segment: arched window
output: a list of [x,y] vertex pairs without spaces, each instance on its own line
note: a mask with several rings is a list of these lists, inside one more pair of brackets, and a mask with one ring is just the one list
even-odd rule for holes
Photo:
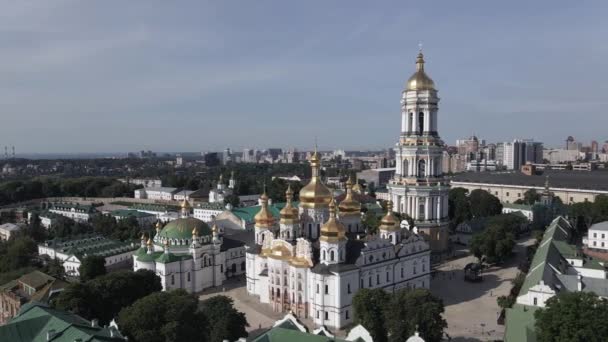
[[409,175],[409,163],[407,159],[404,159],[403,162],[403,168],[401,174],[406,176]]
[[393,235],[389,235],[389,239],[392,244],[393,242]]
[[408,132],[414,131],[413,130],[413,113],[411,112],[409,113],[408,124],[408,130],[407,128]]
[[423,134],[424,130],[424,114],[423,112],[419,112],[418,119],[418,134],[421,135]]
[[246,265],[244,261],[241,263],[241,270],[244,271],[245,271],[246,267]]
[[335,253],[332,249],[332,251],[330,251],[330,261],[334,261],[335,257]]
[[323,250],[322,255],[322,259],[325,260],[326,260],[326,252],[327,251]]
[[424,159],[420,159],[418,163],[418,168],[417,177],[421,178],[425,176],[426,168],[426,163]]

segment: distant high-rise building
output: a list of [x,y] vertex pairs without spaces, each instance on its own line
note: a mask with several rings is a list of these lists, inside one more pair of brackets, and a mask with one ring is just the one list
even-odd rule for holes
[[254,154],[253,152],[254,150],[248,148],[244,148],[246,149],[243,149],[243,153],[241,161],[245,163],[248,163],[255,162]]
[[209,152],[211,153],[207,153],[204,155],[204,159],[205,165],[210,167],[214,166],[218,166],[220,163],[220,159],[217,152]]
[[465,156],[465,160],[470,161],[468,160],[475,159],[476,154],[479,150],[479,141],[476,136],[472,136],[467,139],[461,139],[457,140],[456,144],[458,149],[458,155]]
[[507,167],[507,169],[514,170],[518,170],[527,163],[542,163],[543,159],[543,142],[536,142],[530,139],[526,139],[524,140],[515,140],[512,142],[507,142],[503,143],[503,165]]
[[582,144],[579,142],[575,141],[574,137],[570,136],[566,139],[566,149],[569,150],[575,150],[580,151],[582,147]]
[[592,140],[594,141],[591,141],[591,152],[594,153],[598,153],[599,151],[599,144],[596,140]]
[[231,162],[232,162],[232,152],[230,148],[226,148],[223,153],[222,158],[222,164],[225,165]]
[[271,157],[273,161],[278,159],[281,154],[282,154],[282,149],[280,148],[269,148],[267,151],[268,153]]

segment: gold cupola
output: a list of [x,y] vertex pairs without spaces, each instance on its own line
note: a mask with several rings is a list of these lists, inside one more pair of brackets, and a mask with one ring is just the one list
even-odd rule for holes
[[352,192],[359,194],[363,194],[363,187],[359,184],[358,179],[356,176],[354,184],[352,187]]
[[414,91],[435,90],[435,85],[433,80],[425,73],[424,68],[424,57],[421,50],[417,56],[416,65],[416,71],[408,80],[406,84],[406,91]]
[[343,201],[339,205],[339,211],[340,215],[360,215],[361,205],[353,196],[353,183],[352,176],[349,177],[346,183],[346,195]]
[[191,206],[188,200],[184,197],[184,200],[182,201],[181,208],[182,216],[186,216],[185,217],[189,216],[191,210]]
[[320,173],[321,162],[316,149],[310,159],[310,161],[312,172],[312,177],[309,183],[301,189],[299,198],[300,200],[300,205],[304,208],[322,208],[327,207],[333,198],[331,190],[326,187],[321,180]]
[[345,233],[346,229],[344,225],[337,219],[336,212],[336,204],[334,199],[332,198],[329,204],[329,218],[327,222],[321,227],[320,234],[320,240],[327,242],[337,242],[346,239]]
[[286,205],[281,209],[280,214],[280,223],[285,224],[293,224],[299,222],[299,214],[298,209],[293,206],[292,202],[293,194],[294,194],[291,188],[291,186],[289,183],[286,193]]
[[378,229],[380,230],[389,231],[396,231],[400,230],[400,226],[399,222],[393,213],[393,205],[392,201],[388,201],[387,204],[387,212],[385,216],[381,218],[380,224]]
[[265,191],[260,198],[261,202],[261,206],[260,211],[256,214],[254,218],[255,222],[255,228],[265,228],[269,229],[274,228],[275,224],[275,218],[270,212],[268,208],[268,197]]

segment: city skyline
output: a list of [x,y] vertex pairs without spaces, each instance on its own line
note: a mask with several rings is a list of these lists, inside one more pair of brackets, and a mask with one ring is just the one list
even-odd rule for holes
[[362,2],[349,3],[349,7],[319,2],[302,4],[274,2],[243,4],[185,2],[181,7],[158,3],[145,7],[119,2],[87,3],[66,2],[2,3],[0,34],[3,43],[0,102],[4,103],[0,145],[16,146],[18,153],[91,153],[147,150],[164,151],[223,150],[227,145],[236,150],[251,146],[275,146],[311,149],[317,135],[320,149],[371,150],[394,147],[398,130],[400,92],[413,69],[419,41],[423,43],[428,73],[436,82],[443,112],[438,125],[446,144],[475,133],[492,142],[531,137],[548,146],[561,146],[569,134],[587,145],[592,139],[603,143],[608,116],[604,114],[607,71],[603,66],[608,50],[597,43],[608,31],[603,21],[607,7],[603,2],[549,6],[545,2],[496,4],[477,2],[465,6],[453,4],[404,6],[400,1],[380,8]]

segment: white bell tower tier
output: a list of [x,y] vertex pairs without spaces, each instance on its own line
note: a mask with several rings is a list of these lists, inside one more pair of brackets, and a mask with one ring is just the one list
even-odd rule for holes
[[448,201],[449,185],[444,179],[442,167],[442,160],[444,145],[438,134],[438,104],[439,100],[433,80],[424,72],[424,57],[421,51],[416,58],[416,72],[408,79],[405,89],[402,93],[401,106],[401,132],[399,141],[395,146],[396,164],[396,171],[395,176],[388,185],[390,200],[395,204],[395,211],[409,215],[414,221],[419,232],[428,240],[433,252],[444,252],[448,246]]

